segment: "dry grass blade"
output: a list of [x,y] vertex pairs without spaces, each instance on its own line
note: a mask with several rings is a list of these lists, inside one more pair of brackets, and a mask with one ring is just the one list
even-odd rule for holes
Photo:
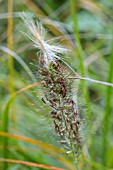
[[0,162],[14,163],[17,164],[25,165],[31,167],[29,166],[40,168],[52,170],[64,170],[64,169],[51,166],[47,166],[42,164],[32,163],[34,162],[29,162],[25,161],[17,160],[8,159],[0,158]]
[[9,138],[22,141],[27,143],[35,145],[41,148],[48,153],[53,157],[54,157],[58,160],[69,169],[71,170],[75,170],[73,167],[73,166],[69,161],[64,159],[64,158],[57,154],[60,153],[64,153],[64,150],[61,150],[61,149],[50,145],[37,140],[32,139],[24,136],[20,136],[7,133],[3,132],[0,132],[0,136],[4,137],[5,138]]
[[[10,17],[8,19],[8,24],[7,39],[8,47],[11,51],[13,48],[13,19],[12,15],[13,7],[13,0],[8,0],[8,13],[10,13]],[[13,94],[14,88],[14,79],[13,81],[14,75],[14,73],[13,66],[14,68],[13,59],[11,55],[12,54],[8,54],[9,59],[8,63],[9,71],[9,75],[10,89],[9,89],[11,94]]]
[[64,151],[60,149],[53,146],[47,144],[40,141],[29,138],[28,137],[15,135],[3,132],[0,132],[0,136],[1,136],[14,139],[16,140],[20,140],[24,142],[28,143],[41,147],[43,149],[47,150],[47,151],[52,153],[52,151],[54,155],[56,153],[54,152],[59,153],[63,153]]

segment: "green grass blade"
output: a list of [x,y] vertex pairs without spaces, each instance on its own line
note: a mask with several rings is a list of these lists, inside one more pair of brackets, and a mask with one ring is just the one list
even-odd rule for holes
[[[9,99],[6,105],[3,113],[2,122],[2,131],[8,133],[9,129],[8,121],[9,119],[9,110],[12,103],[15,97],[22,92],[27,90],[35,86],[37,86],[41,84],[43,82],[39,82],[31,85],[29,85],[21,89],[15,93],[13,93],[13,94]],[[7,158],[8,156],[8,148],[7,150],[8,142],[8,138],[3,137],[3,141],[2,139],[3,145],[3,151],[2,155],[3,153],[3,158]],[[7,162],[4,162],[3,167],[5,169],[7,169]]]
[[[76,14],[75,1],[74,0],[70,0],[71,11],[73,19],[74,25],[74,31],[75,35],[74,33],[76,42],[77,49],[76,47],[78,56],[79,59],[80,65],[80,67],[81,74],[84,78],[85,76],[85,69],[83,59],[84,54],[83,51],[80,39],[79,31],[77,23],[77,18]],[[87,102],[89,102],[89,101],[88,97],[89,99],[88,94],[86,83],[87,82],[83,81],[82,84],[84,92],[84,96]]]
[[[103,142],[102,140],[103,146],[102,150],[103,164],[107,165],[105,164],[107,164],[107,160],[109,156],[108,157],[107,150],[108,147],[107,146],[108,134],[110,129],[108,128],[110,128],[111,114],[111,110],[112,102],[111,104],[113,94],[113,90],[112,87],[108,86],[106,90],[106,101],[105,112],[103,124],[104,129],[103,134]],[[109,64],[108,80],[108,82],[112,83],[113,77],[113,39],[112,41],[111,50],[111,54]]]

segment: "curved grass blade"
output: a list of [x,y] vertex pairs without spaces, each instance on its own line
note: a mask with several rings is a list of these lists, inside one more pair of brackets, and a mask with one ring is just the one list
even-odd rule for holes
[[30,69],[24,61],[23,61],[19,55],[18,55],[13,51],[4,46],[0,45],[0,50],[4,51],[5,53],[9,54],[17,60],[21,65],[30,77],[33,82],[37,82],[36,81],[35,77]]

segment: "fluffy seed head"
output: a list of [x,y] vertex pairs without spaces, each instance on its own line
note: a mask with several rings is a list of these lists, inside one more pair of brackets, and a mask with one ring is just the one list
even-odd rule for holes
[[32,18],[28,18],[25,16],[23,17],[22,17],[29,32],[30,33],[26,34],[29,39],[33,42],[35,47],[39,49],[43,55],[43,58],[45,62],[45,67],[47,68],[51,62],[54,62],[55,64],[56,59],[59,60],[60,60],[59,54],[66,54],[69,50],[60,46],[55,45],[51,45],[50,42],[49,44],[46,38],[47,32],[46,28],[45,30],[44,28],[40,22],[35,22]]

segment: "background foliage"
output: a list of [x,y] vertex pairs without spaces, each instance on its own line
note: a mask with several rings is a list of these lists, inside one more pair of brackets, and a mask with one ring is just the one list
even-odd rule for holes
[[[20,16],[23,11],[27,13],[28,16],[34,16],[34,18],[39,19],[49,31],[48,34],[49,39],[53,38],[71,51],[65,59],[70,66],[81,75],[95,79],[109,82],[113,82],[113,35],[112,37],[113,31],[113,0],[107,0],[69,0],[24,0],[14,1],[0,0],[0,81],[0,169],[15,170],[25,170],[29,169],[33,170],[38,169],[45,169],[44,165],[59,167],[65,169],[76,169],[73,164],[71,157],[63,153],[54,131],[52,122],[49,115],[50,108],[45,105],[42,101],[43,93],[41,84],[35,87],[29,88],[28,85],[32,84],[36,81],[41,82],[38,74],[37,51],[21,32],[25,31],[24,25]],[[78,89],[78,98],[80,110],[89,119],[89,128],[86,143],[83,148],[83,153],[78,164],[80,170],[88,170],[113,169],[113,121],[112,117],[113,109],[113,90],[112,88],[88,82],[80,82]],[[18,164],[14,163],[11,163],[11,160],[16,160],[27,161],[27,166],[23,165],[22,162]],[[38,164],[42,164],[42,168],[37,168],[28,164],[28,162],[33,162]],[[10,159],[8,163],[3,161],[3,158]],[[24,87],[23,91],[16,92]],[[52,167],[47,168],[52,170]],[[13,9],[10,8],[12,4]]]

